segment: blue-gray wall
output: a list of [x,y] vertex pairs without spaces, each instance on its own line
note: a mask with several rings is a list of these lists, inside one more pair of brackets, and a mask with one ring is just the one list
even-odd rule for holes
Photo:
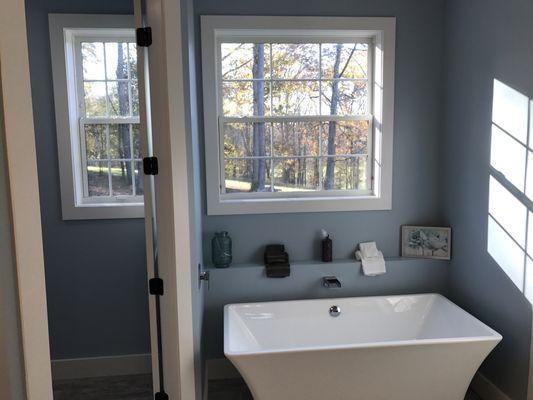
[[48,22],[48,13],[82,13],[133,14],[133,0],[27,0],[26,5],[31,80],[34,112],[42,219],[52,359],[111,355],[148,353],[150,349],[146,278],[146,263],[144,233],[144,223],[143,219],[108,220],[62,221],[61,210],[59,178]]
[[[301,1],[274,0],[259,2],[240,0],[194,0],[196,20],[196,36],[200,37],[199,15],[221,14],[226,15],[393,16],[397,18],[393,206],[391,211],[218,216],[203,216],[204,261],[210,263],[210,240],[214,231],[223,229],[229,231],[233,239],[234,263],[260,263],[264,245],[270,242],[286,243],[292,261],[318,259],[317,233],[322,227],[332,232],[336,259],[352,259],[356,243],[374,239],[387,256],[399,256],[400,225],[408,223],[419,224],[441,224],[439,189],[439,142],[442,134],[443,62],[443,48],[445,40],[445,0],[424,1],[416,0],[395,1],[391,0],[338,1],[311,0]],[[435,292],[446,294],[448,282],[447,263],[398,261],[391,262],[386,277],[362,278],[357,263],[300,265],[293,268],[293,275],[281,281],[266,278],[262,266],[244,266],[211,271],[210,289],[207,293],[204,335],[208,359],[222,357],[222,308],[224,304],[235,302],[342,296],[375,295],[388,293]],[[320,286],[320,276],[334,273],[343,279],[344,287],[341,291],[324,291]],[[197,47],[197,58],[200,64],[201,42]],[[199,125],[203,126],[203,114],[198,113]],[[198,81],[200,103],[202,99],[201,81]]]
[[504,339],[482,366],[482,372],[513,399],[526,399],[530,350],[531,306],[507,276],[487,253],[488,173],[490,149],[492,95],[493,79],[498,79],[533,98],[533,52],[532,48],[533,28],[533,2],[529,0],[449,0],[447,4],[446,87],[446,128],[442,143],[442,180],[443,212],[454,231],[454,246],[451,276],[451,292],[455,301],[501,333]]
[[[317,0],[276,0],[260,1],[238,0],[194,0],[198,38],[200,33],[199,18],[202,14],[251,15],[383,16],[393,16],[397,17],[396,84],[394,145],[393,206],[392,211],[228,216],[205,216],[203,222],[204,260],[210,262],[210,239],[215,231],[223,229],[229,231],[233,239],[234,262],[260,262],[264,245],[270,242],[285,242],[292,260],[309,260],[317,258],[317,234],[322,227],[331,232],[334,242],[334,258],[351,258],[356,243],[368,240],[375,240],[386,256],[397,256],[399,252],[399,233],[401,224],[439,224],[438,170],[439,137],[442,133],[442,91],[443,57],[441,49],[444,43],[444,0],[357,0],[337,0],[333,1]],[[200,44],[197,48],[197,56],[200,60]],[[200,126],[204,124],[199,112]],[[202,87],[199,81],[200,99]]]

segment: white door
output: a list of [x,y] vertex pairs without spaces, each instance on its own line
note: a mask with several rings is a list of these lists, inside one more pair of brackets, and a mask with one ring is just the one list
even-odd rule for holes
[[158,175],[145,175],[145,200],[146,234],[149,279],[162,278],[164,291],[162,295],[150,295],[150,316],[152,347],[152,362],[156,399],[195,400],[195,376],[193,342],[191,270],[189,204],[188,158],[186,140],[184,83],[181,39],[181,0],[135,0],[136,28],[151,27],[152,45],[138,48],[141,129],[143,133],[143,157],[157,157]]

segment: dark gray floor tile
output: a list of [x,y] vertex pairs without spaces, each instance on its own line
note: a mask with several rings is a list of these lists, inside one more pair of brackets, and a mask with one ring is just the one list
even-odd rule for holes
[[469,390],[466,395],[465,400],[481,400],[481,399],[476,393],[471,390]]
[[152,399],[152,380],[151,375],[131,375],[129,376],[108,377],[55,381],[54,384],[54,400],[148,400]]
[[[254,400],[245,382],[240,379],[229,379],[227,380],[213,380],[209,382],[208,400]],[[470,389],[465,398],[465,400],[482,400],[472,391]]]
[[[54,400],[152,400],[152,394],[151,375],[132,375],[134,376],[111,377],[56,381],[54,383]],[[227,380],[213,380],[209,382],[208,391],[208,400],[254,400],[244,380],[240,379],[229,379]],[[465,400],[482,400],[474,392],[470,391],[466,395]]]

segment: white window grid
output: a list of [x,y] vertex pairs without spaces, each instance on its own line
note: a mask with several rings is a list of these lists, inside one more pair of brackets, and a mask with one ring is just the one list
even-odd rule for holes
[[[218,86],[218,134],[219,146],[220,196],[229,199],[250,198],[287,198],[292,197],[299,198],[323,196],[325,195],[339,197],[365,196],[373,194],[373,119],[373,68],[374,48],[372,38],[352,37],[339,37],[329,38],[325,37],[305,38],[276,36],[233,36],[229,37],[219,36],[217,44],[217,61],[216,65]],[[273,82],[317,82],[319,86],[318,115],[241,116],[225,116],[223,110],[223,83],[228,82],[251,82],[262,81],[269,84],[270,88],[269,92],[270,112],[273,112]],[[224,153],[224,134],[223,125],[227,123],[255,123],[253,122],[277,123],[319,122],[318,138],[318,155],[291,155],[287,156],[275,155],[272,129],[269,136],[271,156],[256,156],[226,157]],[[223,79],[221,46],[225,43],[260,43],[269,44],[270,58],[270,73],[268,78],[262,79]],[[272,59],[272,43],[279,44],[299,44],[310,43],[319,45],[319,69],[317,78],[273,78]],[[322,43],[367,44],[367,78],[324,78],[322,68]],[[226,193],[225,180],[225,160],[252,160],[263,159],[270,161],[270,175],[271,179],[270,192]],[[326,115],[322,109],[323,82],[332,82],[339,81],[366,82],[367,96],[366,113],[359,115]],[[352,121],[368,121],[368,139],[365,153],[328,155],[322,153],[322,142],[324,123],[331,122],[349,122]],[[307,191],[281,192],[275,192],[274,171],[276,162],[285,159],[316,159],[318,166],[318,190]],[[322,167],[325,160],[329,158],[361,158],[366,158],[367,162],[366,171],[366,189],[345,190],[323,189]]]
[[[83,204],[124,203],[143,203],[143,195],[137,193],[135,173],[136,169],[141,174],[142,161],[141,157],[135,157],[133,134],[133,125],[139,126],[140,120],[138,115],[133,115],[133,105],[132,82],[130,59],[130,46],[125,46],[127,52],[126,56],[128,77],[122,79],[108,78],[106,48],[105,43],[135,43],[135,34],[125,35],[122,29],[113,34],[113,30],[105,29],[105,36],[99,35],[77,35],[74,44],[75,78],[76,97],[78,116],[78,138],[80,151],[79,158],[81,166],[82,196],[80,200]],[[85,79],[83,72],[82,43],[104,43],[104,79]],[[101,82],[105,83],[106,116],[87,116],[85,98],[85,92],[84,83]],[[110,116],[109,82],[128,82],[129,116]],[[107,165],[107,173],[109,196],[90,196],[87,169],[89,162],[100,162]],[[130,158],[110,158],[110,125],[129,125],[129,130]],[[86,145],[86,129],[87,125],[105,125],[106,158],[88,159]],[[126,162],[130,163],[132,174],[132,194],[125,195],[121,194],[113,194],[112,173],[112,166],[113,162]]]
[[[84,198],[90,198],[92,202],[105,202],[111,199],[142,198],[142,194],[137,194],[138,190],[135,175],[142,173],[142,159],[135,156],[136,149],[134,148],[133,131],[133,126],[138,124],[138,122],[122,118],[120,122],[115,121],[111,122],[107,120],[96,120],[80,119],[80,128],[81,136],[80,140],[82,165],[85,172],[83,175],[84,187]],[[105,141],[107,157],[95,159],[91,159],[87,158],[86,143],[84,139],[85,129],[89,125],[103,125],[105,128]],[[102,163],[106,165],[107,171],[108,186],[109,196],[93,196],[89,197],[87,168],[90,163]],[[109,155],[111,146],[110,143],[110,125],[127,125],[129,130],[129,153],[132,157],[124,158],[111,158]],[[112,173],[112,164],[120,162],[129,163],[130,165],[133,177],[132,182],[132,195],[113,194]]]

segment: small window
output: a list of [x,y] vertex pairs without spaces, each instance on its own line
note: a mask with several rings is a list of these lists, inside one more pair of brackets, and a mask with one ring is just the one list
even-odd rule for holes
[[[137,69],[137,52],[133,28],[102,26],[71,28],[63,27],[60,20],[51,27],[52,51],[62,51],[62,57],[56,57],[53,53],[56,113],[58,121],[58,136],[60,169],[68,169],[70,173],[65,179],[65,171],[60,171],[64,219],[143,217],[143,186],[141,144],[139,126],[139,99]],[[56,43],[58,29],[62,31],[61,42]],[[51,23],[58,16],[51,16]],[[126,22],[123,18],[118,22]]]
[[[254,17],[203,17],[202,24],[207,182],[208,212],[214,214],[381,209],[390,208],[390,186],[383,190],[383,183],[389,184],[391,167],[392,158],[382,147],[392,145],[391,110],[386,110],[388,121],[383,120],[384,95],[392,96],[391,77],[384,83],[384,61],[391,63],[394,49],[393,43],[388,43],[392,54],[383,52],[384,36],[383,19],[376,19],[373,29],[353,30],[363,20],[342,18],[336,26],[335,19]],[[342,29],[351,20],[351,29]],[[373,19],[366,19],[366,26]]]

